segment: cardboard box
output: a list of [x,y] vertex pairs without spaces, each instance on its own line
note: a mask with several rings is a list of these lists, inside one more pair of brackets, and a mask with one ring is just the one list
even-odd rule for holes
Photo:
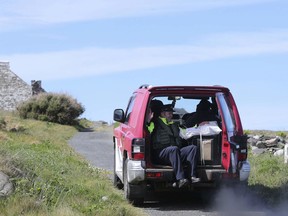
[[205,160],[205,161],[209,160],[211,161],[213,159],[212,156],[213,149],[212,151],[213,144],[213,140],[212,138],[210,139],[202,139],[202,143],[201,144],[200,139],[197,140],[199,144],[198,144],[200,152],[199,159],[201,160]]
[[221,164],[221,137],[219,136],[202,136],[202,151],[200,151],[200,136],[194,136],[190,141],[189,143],[197,146],[198,147],[199,159],[198,158],[199,163],[203,164],[203,162],[207,165],[216,165]]

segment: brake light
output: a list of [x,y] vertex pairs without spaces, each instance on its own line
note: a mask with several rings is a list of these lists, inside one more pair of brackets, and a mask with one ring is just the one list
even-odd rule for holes
[[245,161],[247,158],[247,135],[236,135],[231,137],[231,141],[235,143],[237,151],[237,155],[238,161]]
[[146,177],[151,178],[161,178],[162,176],[162,172],[147,172],[146,175]]
[[223,179],[227,179],[236,178],[238,177],[238,174],[236,173],[223,173],[222,176]]
[[134,160],[143,160],[144,158],[144,153],[134,153],[132,157],[133,157]]
[[132,146],[131,151],[132,149],[131,156],[132,154],[132,159],[137,160],[144,160],[145,154],[145,139],[143,138],[136,138],[132,140]]
[[238,161],[245,161],[247,158],[247,149],[240,149],[238,155]]

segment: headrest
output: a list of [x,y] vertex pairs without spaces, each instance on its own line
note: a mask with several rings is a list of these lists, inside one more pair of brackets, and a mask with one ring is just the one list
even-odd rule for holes
[[197,110],[200,111],[206,111],[210,110],[211,106],[211,104],[208,100],[204,99],[202,99],[197,106]]
[[173,112],[174,111],[172,106],[170,105],[172,104],[165,104],[167,105],[163,105],[161,108],[161,112]]

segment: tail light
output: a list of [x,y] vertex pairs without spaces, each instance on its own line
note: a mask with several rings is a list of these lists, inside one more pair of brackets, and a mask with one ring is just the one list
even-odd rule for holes
[[239,176],[235,173],[223,173],[222,176],[224,179],[233,179],[234,177],[234,179],[238,177]]
[[241,161],[245,161],[247,158],[247,149],[240,149],[238,155],[238,160]]
[[132,153],[131,151],[132,155],[132,159],[137,160],[144,160],[145,154],[145,139],[143,138],[136,138],[132,140],[132,149],[131,147]]
[[237,148],[238,152],[238,161],[245,161],[247,158],[247,152],[248,154],[247,145],[247,136],[245,135],[236,135],[238,136],[233,136],[232,135],[231,140],[236,143]]
[[161,172],[147,172],[146,175],[147,178],[162,178],[163,177],[163,173]]

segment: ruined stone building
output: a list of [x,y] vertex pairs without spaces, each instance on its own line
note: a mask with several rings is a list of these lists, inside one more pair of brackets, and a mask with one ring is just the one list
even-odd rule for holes
[[29,85],[25,82],[23,80],[10,70],[10,67],[9,62],[0,62],[0,110],[4,110],[11,111],[15,110],[18,104],[30,98],[32,95],[37,94],[41,92],[46,92],[42,89],[41,85],[41,81],[37,81],[33,80],[31,81],[31,85]]

